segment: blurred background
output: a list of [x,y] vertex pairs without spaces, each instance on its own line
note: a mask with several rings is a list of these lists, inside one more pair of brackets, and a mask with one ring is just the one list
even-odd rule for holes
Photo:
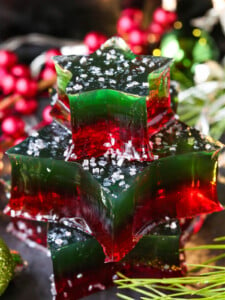
[[[45,1],[31,0],[22,0],[18,1],[14,0],[0,0],[0,18],[1,22],[0,35],[0,40],[3,41],[11,37],[32,33],[41,33],[63,38],[68,38],[76,40],[82,40],[89,31],[98,31],[108,36],[117,34],[117,23],[121,10],[125,8],[132,7],[138,8],[144,10],[145,25],[152,20],[154,9],[161,6],[161,0],[86,0],[78,1],[64,0],[63,2],[59,0],[54,1],[50,0]],[[178,15],[178,19],[185,23],[190,23],[191,19],[205,15],[213,6],[212,0],[202,0],[198,1],[190,0],[178,0],[176,10]],[[220,46],[222,51],[224,51],[224,36],[222,35],[221,24],[217,23],[213,28],[212,34]]]
[[[90,31],[100,31],[107,35],[116,34],[116,25],[121,9],[132,7],[143,9],[148,5],[148,11],[145,10],[146,17],[149,21],[152,17],[152,10],[160,6],[162,1],[158,0],[86,0],[78,1],[64,0],[63,2],[59,0],[50,0],[44,1],[32,0],[22,0],[18,1],[14,0],[0,0],[0,16],[1,24],[0,35],[1,41],[12,36],[36,32],[40,33],[53,35],[57,37],[76,39],[83,39],[86,33]],[[204,15],[212,6],[212,0],[202,0],[198,1],[190,0],[181,0],[177,2],[178,18],[183,21],[188,22],[193,18]]]

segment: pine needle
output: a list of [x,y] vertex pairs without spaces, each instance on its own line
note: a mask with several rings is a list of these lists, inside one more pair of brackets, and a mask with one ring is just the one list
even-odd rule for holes
[[[225,252],[208,260],[201,264],[189,264],[187,265],[189,269],[188,276],[184,277],[166,278],[129,278],[118,272],[119,279],[115,281],[119,289],[129,289],[139,294],[140,294],[140,299],[147,300],[151,299],[156,300],[180,300],[189,299],[218,300],[225,299],[225,267],[221,266],[209,265],[214,263],[225,257]],[[210,244],[184,249],[189,251],[214,249],[215,250],[225,250],[225,244]],[[121,299],[136,300],[121,293],[116,294]],[[221,242],[225,241],[225,237],[216,237],[213,242]],[[204,270],[205,267],[210,271],[205,271],[197,275],[193,273],[197,271]]]

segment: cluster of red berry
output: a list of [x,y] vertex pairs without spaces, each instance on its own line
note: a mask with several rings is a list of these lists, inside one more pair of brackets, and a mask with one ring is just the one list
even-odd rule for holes
[[[151,44],[156,44],[160,41],[161,37],[167,30],[171,29],[173,24],[176,20],[177,16],[175,12],[167,11],[160,7],[153,12],[152,21],[147,27],[143,27],[144,16],[143,12],[139,9],[133,8],[128,8],[122,11],[117,23],[117,34],[127,41],[132,51],[137,54],[145,54],[148,50],[148,46]],[[105,42],[106,38],[103,34],[96,32],[89,32],[85,37],[84,42],[88,48],[90,53],[95,51],[99,48],[101,44]]]
[[[12,52],[0,49],[0,115],[1,129],[3,134],[2,138],[9,137],[16,143],[26,136],[25,128],[24,115],[29,115],[35,112],[38,106],[37,98],[37,94],[41,92],[47,87],[51,86],[56,77],[54,64],[51,58],[62,53],[57,49],[50,49],[46,54],[46,61],[44,67],[36,79],[31,76],[30,68],[26,65],[18,63],[18,58],[16,54]],[[126,40],[133,52],[137,54],[144,54],[149,51],[149,45],[158,43],[163,33],[171,28],[177,17],[175,12],[166,11],[162,8],[158,8],[154,11],[151,23],[147,26],[143,27],[144,16],[141,10],[134,8],[128,8],[122,11],[117,23],[117,34]],[[107,37],[101,33],[95,32],[90,32],[85,37],[84,42],[90,53],[95,51],[106,41]],[[51,107],[47,106],[43,112],[43,119],[45,124],[53,121],[50,115]],[[49,86],[42,82],[50,81]]]
[[[62,54],[56,49],[51,49],[46,52],[46,56],[45,63],[41,72],[37,78],[33,78],[29,66],[24,64],[18,63],[18,56],[13,52],[4,50],[0,50],[0,118],[2,134],[1,139],[4,140],[10,139],[15,145],[26,137],[26,124],[22,116],[32,115],[37,110],[38,106],[37,95],[47,87],[46,82],[54,80],[56,76],[53,62],[51,58],[53,56]],[[43,111],[43,120],[45,124],[52,121],[50,114],[51,107],[47,106]]]

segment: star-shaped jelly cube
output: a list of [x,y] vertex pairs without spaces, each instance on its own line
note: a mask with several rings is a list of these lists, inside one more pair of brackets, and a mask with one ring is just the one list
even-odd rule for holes
[[106,256],[106,261],[118,261],[129,252],[146,232],[150,232],[155,225],[167,218],[190,218],[203,213],[209,213],[223,209],[218,201],[216,187],[217,161],[218,151],[222,146],[203,136],[197,131],[188,127],[178,121],[174,121],[164,129],[151,137],[155,161],[128,161],[115,153],[104,156],[81,159],[71,161],[70,158],[73,154],[71,150],[73,146],[70,131],[54,122],[40,131],[37,136],[33,136],[8,151],[12,166],[12,184],[11,199],[4,212],[14,217],[22,217],[35,220],[52,222],[69,220],[71,226],[77,227],[95,237],[102,246]]
[[[163,80],[158,80],[164,76],[168,79],[168,72],[171,62],[170,58],[139,55],[135,55],[122,38],[111,38],[105,43],[95,52],[90,55],[86,56],[68,55],[70,56],[58,56],[54,57],[57,74],[57,83],[59,94],[72,95],[79,93],[101,89],[110,89],[141,96],[148,96],[150,91],[161,96],[169,96],[169,81],[164,84]],[[151,82],[149,83],[150,78],[154,79],[151,88]],[[156,90],[160,87],[159,91]]]
[[54,279],[56,290],[56,300],[64,299],[65,293],[68,298],[78,299],[94,292],[105,289],[112,284],[117,275],[117,272],[121,272],[125,275],[130,277],[161,277],[180,276],[182,272],[179,249],[180,245],[180,230],[178,221],[167,222],[159,225],[149,235],[145,235],[128,255],[118,263],[104,263],[105,256],[101,246],[93,237],[76,229],[58,224],[51,224],[48,233],[48,242],[52,257],[54,274]]
[[[54,117],[68,127],[69,114],[71,115],[75,157],[79,158],[100,156],[109,150],[118,151],[127,159],[151,160],[148,136],[155,132],[173,116],[170,106],[169,87],[169,68],[171,60],[167,58],[147,56],[136,56],[121,38],[111,38],[99,50],[88,56],[61,56],[55,57],[56,67],[58,78],[58,94],[61,101],[56,100],[53,110]],[[65,118],[59,118],[59,111],[65,111]],[[127,154],[127,148],[132,149]]]

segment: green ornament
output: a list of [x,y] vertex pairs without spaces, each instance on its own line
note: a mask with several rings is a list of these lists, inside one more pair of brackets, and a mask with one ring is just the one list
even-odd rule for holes
[[181,80],[179,72],[182,72],[187,78],[183,77],[184,81],[188,80],[193,80],[193,76],[195,68],[197,64],[205,62],[209,60],[217,60],[219,55],[219,51],[214,41],[208,33],[203,30],[196,28],[182,28],[180,29],[176,29],[164,35],[160,44],[161,52],[162,56],[170,57],[174,59],[174,68],[172,71],[172,75],[173,79],[180,81]]
[[0,296],[3,294],[9,283],[13,277],[14,275],[15,263],[12,255],[11,254],[9,249],[2,239],[0,239]]

